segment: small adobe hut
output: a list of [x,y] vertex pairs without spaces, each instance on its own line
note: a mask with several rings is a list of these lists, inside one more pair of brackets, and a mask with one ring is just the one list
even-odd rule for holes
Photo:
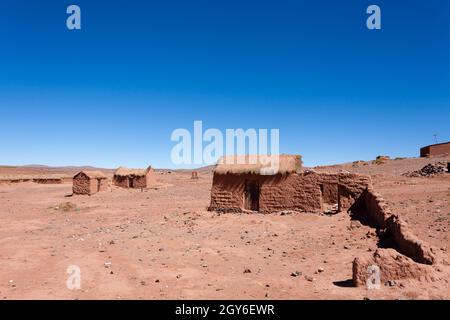
[[99,171],[82,171],[73,177],[73,194],[84,195],[91,195],[106,190],[108,185],[106,175]]
[[210,211],[229,212],[241,212],[250,211],[264,213],[274,213],[284,211],[309,212],[313,213],[324,212],[328,205],[337,205],[340,212],[341,211],[350,209],[362,193],[370,184],[370,178],[364,175],[345,173],[317,173],[311,170],[302,170],[301,156],[295,155],[279,155],[279,169],[275,172],[264,172],[265,165],[260,156],[254,161],[244,163],[236,157],[225,157],[220,160],[214,171],[213,183],[211,193]]
[[154,182],[154,171],[150,166],[146,169],[131,169],[123,167],[119,167],[116,171],[113,178],[113,185],[124,188],[133,188],[142,189],[150,187]]

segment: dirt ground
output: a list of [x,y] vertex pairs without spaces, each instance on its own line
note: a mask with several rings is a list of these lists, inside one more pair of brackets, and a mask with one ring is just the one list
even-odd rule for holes
[[[406,282],[399,286],[383,286],[378,291],[352,287],[352,261],[359,255],[377,250],[377,238],[373,228],[353,224],[348,214],[322,215],[304,213],[282,215],[240,214],[218,214],[205,210],[209,204],[212,175],[210,170],[200,171],[200,180],[191,180],[190,172],[157,173],[158,186],[147,190],[128,190],[112,187],[109,191],[90,196],[71,196],[71,184],[43,185],[27,183],[0,186],[0,299],[318,299],[450,299],[450,292],[448,266],[442,266],[443,280],[436,282]],[[448,256],[450,221],[450,174],[432,178],[405,178],[400,174],[437,161],[450,161],[450,157],[445,158],[392,160],[380,165],[372,164],[357,166],[350,164],[325,168],[329,170],[343,170],[363,172],[371,175],[376,189],[389,201],[393,210],[403,216],[417,235],[441,252],[444,256]],[[81,290],[69,290],[66,283],[69,276],[66,269],[71,266],[79,266],[81,273]],[[3,168],[0,173],[13,173],[14,168]]]

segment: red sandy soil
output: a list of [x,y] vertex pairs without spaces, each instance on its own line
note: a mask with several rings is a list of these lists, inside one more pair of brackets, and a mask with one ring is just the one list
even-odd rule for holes
[[[351,287],[352,265],[354,258],[377,248],[377,237],[371,227],[355,224],[345,212],[331,216],[312,214],[265,215],[255,214],[219,214],[207,211],[212,180],[210,170],[200,172],[198,181],[191,180],[191,172],[173,172],[169,174],[158,174],[158,187],[146,190],[128,190],[112,187],[110,191],[91,196],[70,196],[72,185],[42,185],[27,183],[0,186],[0,299],[365,299],[450,299],[448,265],[440,267],[442,281],[434,282],[406,281],[400,286],[383,286],[379,291]],[[351,164],[330,167],[322,169],[357,171],[371,174],[375,187],[389,202],[394,210],[403,216],[417,235],[448,257],[450,220],[450,174],[433,178],[408,178],[399,176],[406,171],[419,169],[426,164],[450,159],[446,158],[392,160],[380,165],[372,164],[355,167]],[[75,264],[81,268],[81,290],[70,290],[66,288],[67,268]],[[10,168],[0,168],[0,174],[23,173]],[[63,209],[60,204],[70,202],[77,207]],[[70,173],[62,169],[53,173]],[[105,267],[105,263],[111,263],[111,268]],[[298,271],[299,277],[291,276]]]

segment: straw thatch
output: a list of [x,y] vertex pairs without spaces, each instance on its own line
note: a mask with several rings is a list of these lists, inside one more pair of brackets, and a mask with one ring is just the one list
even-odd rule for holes
[[[228,174],[264,174],[265,171],[269,174],[287,174],[300,172],[302,168],[302,160],[300,155],[234,155],[232,156],[226,156],[221,158],[215,168],[214,173],[223,175]],[[274,168],[277,170],[270,170]]]
[[75,176],[74,178],[80,174],[85,174],[88,178],[93,179],[107,179],[107,177],[103,172],[96,170],[84,170],[86,171],[82,171],[76,175]]
[[132,176],[137,177],[142,177],[147,175],[151,169],[151,167],[150,167],[146,169],[132,169],[123,167],[119,167],[114,174],[115,176],[124,177],[128,177]]

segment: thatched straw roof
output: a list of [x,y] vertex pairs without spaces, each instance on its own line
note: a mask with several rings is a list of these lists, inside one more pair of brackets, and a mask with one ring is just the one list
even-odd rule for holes
[[139,177],[140,176],[145,176],[149,173],[148,172],[152,170],[150,166],[146,169],[132,169],[123,167],[119,167],[114,174],[116,176],[124,177],[131,176]]
[[84,174],[91,179],[107,179],[107,177],[103,172],[96,170],[85,170],[83,171],[82,171],[76,175],[75,176],[74,178],[80,174],[82,173]]
[[264,175],[287,174],[300,172],[302,168],[302,161],[300,155],[234,155],[232,156],[226,156],[219,159],[218,163],[214,170],[214,173],[223,175],[228,174],[253,174]]

